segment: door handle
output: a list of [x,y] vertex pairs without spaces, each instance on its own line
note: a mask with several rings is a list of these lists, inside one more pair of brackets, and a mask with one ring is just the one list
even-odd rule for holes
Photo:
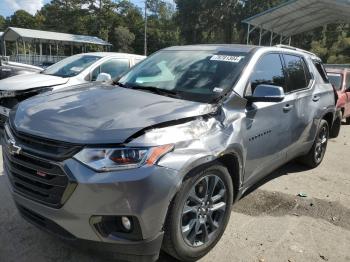
[[319,101],[321,97],[317,95],[315,95],[312,100],[315,102]]
[[287,105],[283,107],[283,111],[286,112],[290,111],[294,106],[289,104],[287,104]]

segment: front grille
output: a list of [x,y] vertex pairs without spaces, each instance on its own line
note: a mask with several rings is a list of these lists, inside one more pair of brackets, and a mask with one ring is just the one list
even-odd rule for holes
[[[13,136],[8,134],[9,130],[5,128],[3,143],[3,152],[4,168],[9,178],[11,184],[15,192],[35,201],[39,202],[54,208],[60,208],[75,189],[76,183],[70,178],[67,175],[59,163],[32,155],[28,149],[23,147],[19,154],[16,153],[10,154],[7,142]],[[22,147],[21,143],[15,140],[17,145]]]
[[0,128],[3,129],[4,127],[5,121],[6,123],[7,117],[4,115],[0,114]]
[[29,222],[51,233],[55,234],[55,235],[67,240],[75,240],[76,238],[70,233],[52,221],[28,209],[22,206],[17,204],[17,207],[21,215]]
[[25,151],[29,152],[34,155],[48,159],[56,161],[62,161],[71,157],[81,150],[82,146],[80,145],[63,142],[48,139],[18,132],[12,129],[11,128],[11,133],[17,143],[21,145],[21,146]]

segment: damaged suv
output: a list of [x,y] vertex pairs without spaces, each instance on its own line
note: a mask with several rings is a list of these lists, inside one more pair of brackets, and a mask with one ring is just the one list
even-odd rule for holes
[[208,253],[220,239],[230,218],[232,204],[263,177],[290,160],[298,158],[312,168],[320,164],[325,154],[329,133],[335,114],[335,95],[319,59],[312,54],[291,48],[230,45],[199,45],[167,48],[156,53],[133,68],[113,85],[102,83],[94,83],[51,93],[45,93],[20,103],[18,107],[10,112],[9,120],[6,124],[3,142],[4,167],[15,202],[22,216],[32,223],[67,240],[76,240],[96,248],[113,251],[115,258],[138,261],[156,260],[161,249],[179,260],[194,261]]

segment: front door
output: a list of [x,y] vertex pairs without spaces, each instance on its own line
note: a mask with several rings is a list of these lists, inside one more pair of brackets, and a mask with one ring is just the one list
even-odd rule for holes
[[[290,129],[292,122],[291,114],[294,106],[293,101],[287,97],[281,102],[256,102],[247,106],[246,113],[245,126],[243,126],[245,135],[244,142],[246,147],[245,178],[245,183],[251,180],[254,181],[270,172],[280,165],[283,164],[286,158],[286,148],[290,144],[291,134]],[[285,73],[282,64],[280,54],[276,53],[268,53],[259,59],[251,76],[247,87],[246,96],[252,95],[257,85],[262,84],[266,84],[280,86],[285,89],[286,83]]]

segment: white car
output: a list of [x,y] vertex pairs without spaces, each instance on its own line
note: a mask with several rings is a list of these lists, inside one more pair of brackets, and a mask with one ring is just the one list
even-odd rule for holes
[[121,53],[96,52],[94,53],[87,53],[75,55],[64,59],[40,72],[41,73],[35,73],[22,75],[18,75],[4,79],[0,81],[0,128],[2,127],[8,116],[11,109],[19,102],[33,96],[46,91],[55,90],[88,82],[97,81],[105,81],[116,78],[121,75],[134,65],[143,60],[145,56]]

